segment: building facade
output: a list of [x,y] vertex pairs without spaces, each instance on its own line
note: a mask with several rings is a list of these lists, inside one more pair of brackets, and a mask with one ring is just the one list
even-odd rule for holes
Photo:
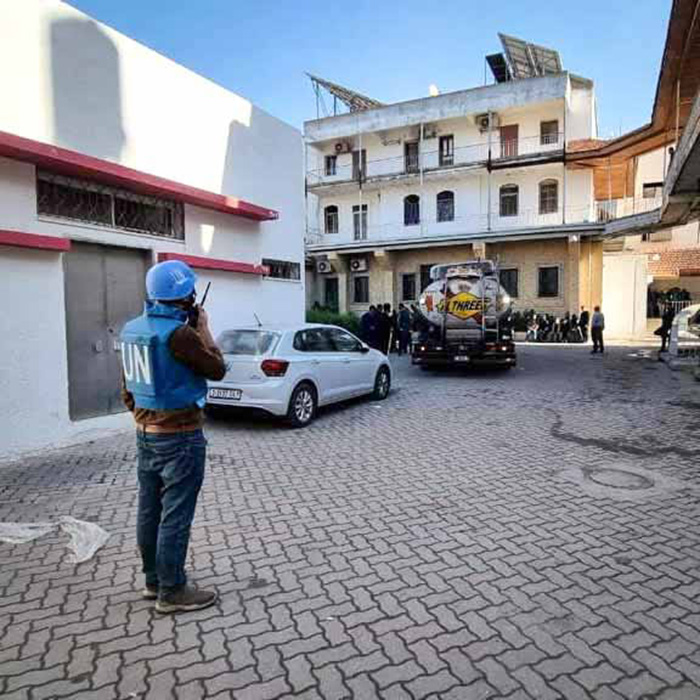
[[0,455],[73,439],[77,434],[129,424],[119,400],[119,359],[117,337],[124,321],[142,310],[145,270],[158,260],[181,259],[196,267],[200,292],[211,282],[207,305],[214,333],[236,324],[304,319],[303,184],[303,147],[300,133],[232,93],[58,1],[9,0],[0,4],[0,87],[5,98],[0,103],[0,292],[6,304],[0,346],[4,365],[0,378]]
[[593,195],[592,172],[568,166],[566,153],[571,142],[596,138],[596,108],[593,82],[559,70],[509,79],[492,85],[390,105],[370,104],[349,113],[305,122],[307,177],[307,303],[360,313],[374,303],[416,302],[427,282],[430,265],[482,256],[499,260],[503,282],[517,308],[560,315],[600,303],[602,284],[602,233],[604,226]]

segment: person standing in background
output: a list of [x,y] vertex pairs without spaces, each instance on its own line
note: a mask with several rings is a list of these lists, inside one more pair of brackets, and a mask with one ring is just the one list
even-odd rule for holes
[[600,310],[600,306],[595,306],[593,315],[591,321],[591,335],[593,342],[593,348],[590,354],[595,354],[599,351],[602,355],[604,353],[603,330],[604,332],[605,324],[604,315]]
[[399,342],[398,347],[398,352],[399,356],[407,352],[410,344],[411,329],[412,323],[411,314],[402,302],[399,306],[399,311],[397,317],[397,326]]
[[588,342],[588,329],[590,317],[589,313],[584,306],[581,306],[581,312],[579,318],[579,326],[583,339],[583,343]]

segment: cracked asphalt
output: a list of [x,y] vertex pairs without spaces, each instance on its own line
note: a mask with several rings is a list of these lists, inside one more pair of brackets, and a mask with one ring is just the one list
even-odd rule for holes
[[158,616],[138,594],[142,582],[134,539],[136,496],[134,437],[131,433],[0,465],[0,520],[27,522],[67,515],[100,523],[112,536],[92,561],[74,566],[67,561],[64,537],[52,534],[27,545],[0,545],[0,695],[4,698],[195,699],[486,698],[700,698],[700,385],[686,374],[674,373],[640,348],[611,347],[604,358],[590,356],[586,347],[522,347],[518,367],[509,372],[428,373],[395,359],[395,390],[386,402],[357,401],[327,410],[308,430],[290,431],[271,421],[219,416],[209,426],[208,470],[194,525],[189,568],[196,585],[217,587],[222,597],[214,609],[169,617]]

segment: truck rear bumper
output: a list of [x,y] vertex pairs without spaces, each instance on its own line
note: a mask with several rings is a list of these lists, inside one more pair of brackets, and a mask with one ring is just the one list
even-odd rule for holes
[[414,350],[412,357],[412,364],[426,366],[467,366],[472,365],[509,367],[518,364],[514,349],[506,351],[474,350],[465,352],[461,351]]

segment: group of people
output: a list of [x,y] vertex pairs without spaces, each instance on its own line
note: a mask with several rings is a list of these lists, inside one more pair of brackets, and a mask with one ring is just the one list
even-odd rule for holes
[[566,312],[563,317],[556,317],[551,314],[539,314],[532,310],[526,313],[527,330],[525,340],[535,342],[549,342],[582,343],[588,342],[589,326],[593,345],[592,354],[604,352],[603,333],[605,324],[604,317],[599,306],[595,306],[592,318],[589,312],[583,305],[579,315]]
[[386,354],[394,350],[400,355],[407,353],[410,347],[411,333],[414,328],[415,309],[409,310],[402,302],[397,310],[392,308],[390,304],[371,305],[366,313],[360,319],[360,336],[369,346]]

